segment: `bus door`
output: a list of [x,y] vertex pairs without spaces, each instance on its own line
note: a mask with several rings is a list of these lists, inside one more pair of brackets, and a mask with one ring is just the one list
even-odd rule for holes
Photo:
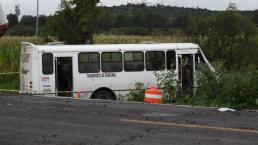
[[195,68],[193,61],[193,54],[181,54],[179,55],[178,56],[178,76],[181,87],[181,90],[182,94],[187,95],[193,95],[194,87],[194,66]]
[[59,96],[72,97],[73,85],[73,72],[72,61],[72,57],[56,57],[55,60],[56,84],[56,95]]

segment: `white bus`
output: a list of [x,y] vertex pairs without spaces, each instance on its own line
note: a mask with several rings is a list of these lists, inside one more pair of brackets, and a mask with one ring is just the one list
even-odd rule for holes
[[177,78],[181,83],[182,90],[187,91],[192,90],[195,82],[195,66],[199,57],[202,56],[203,60],[210,66],[198,45],[190,43],[174,43],[152,44],[113,44],[91,45],[64,45],[60,44],[44,45],[35,45],[27,42],[23,42],[21,47],[20,68],[20,90],[22,94],[56,95],[57,96],[68,96],[75,97],[76,93],[80,92],[81,97],[97,99],[111,99],[116,100],[118,96],[122,96],[135,88],[136,82],[141,82],[150,86],[153,85],[157,85],[157,79],[154,74],[154,72],[161,71],[166,71],[172,69],[176,71]]

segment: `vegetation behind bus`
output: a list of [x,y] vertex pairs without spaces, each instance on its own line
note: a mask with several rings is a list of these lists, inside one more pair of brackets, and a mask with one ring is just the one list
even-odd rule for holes
[[230,107],[238,109],[243,109],[247,108],[252,109],[258,109],[258,87],[257,83],[258,77],[258,70],[254,66],[250,66],[242,69],[238,71],[231,70],[231,71],[226,70],[222,65],[217,65],[216,69],[216,73],[211,72],[206,66],[202,65],[198,67],[198,89],[196,95],[193,99],[193,105],[209,106],[218,107]]

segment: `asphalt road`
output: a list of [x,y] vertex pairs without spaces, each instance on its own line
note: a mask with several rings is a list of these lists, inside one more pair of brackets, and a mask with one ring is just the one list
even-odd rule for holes
[[52,98],[32,96],[22,96],[6,95],[2,94],[0,97],[0,145],[258,145],[258,112],[226,112],[222,113],[214,109],[196,108],[168,105],[158,105],[127,103],[106,101],[88,100],[77,100],[66,98]]

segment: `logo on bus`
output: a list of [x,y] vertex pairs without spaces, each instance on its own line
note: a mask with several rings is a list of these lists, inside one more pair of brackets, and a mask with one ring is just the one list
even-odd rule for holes
[[101,74],[87,74],[87,77],[90,78],[107,78],[116,77],[116,74],[114,73],[105,73]]
[[41,78],[42,82],[49,82],[49,77],[43,77]]

